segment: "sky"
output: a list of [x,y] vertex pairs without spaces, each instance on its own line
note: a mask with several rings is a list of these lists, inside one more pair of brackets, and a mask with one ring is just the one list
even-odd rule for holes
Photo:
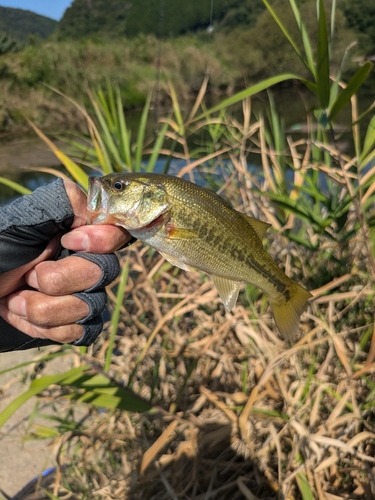
[[53,19],[58,21],[61,19],[66,8],[70,6],[73,0],[0,0],[0,6],[7,7],[18,8],[31,11],[36,13]]

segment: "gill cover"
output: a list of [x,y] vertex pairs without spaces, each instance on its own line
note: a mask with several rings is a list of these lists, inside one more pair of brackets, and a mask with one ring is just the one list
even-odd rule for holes
[[107,209],[115,223],[129,229],[139,229],[149,225],[161,215],[167,211],[169,206],[167,194],[163,186],[156,184],[149,184],[147,179],[141,179],[133,180],[114,176],[112,180]]

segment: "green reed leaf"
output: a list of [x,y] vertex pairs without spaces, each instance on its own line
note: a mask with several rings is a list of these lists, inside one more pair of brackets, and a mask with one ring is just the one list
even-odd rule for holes
[[0,183],[9,187],[15,191],[23,195],[28,194],[30,194],[32,191],[16,182],[0,176]]
[[105,365],[104,369],[107,371],[109,370],[113,353],[114,344],[115,338],[117,333],[121,310],[123,303],[125,291],[128,279],[129,269],[129,260],[123,267],[121,273],[120,280],[117,288],[115,309],[114,309],[111,320],[111,325],[109,342],[106,354]]
[[307,63],[297,45],[277,14],[268,1],[269,0],[262,0],[264,4],[276,23],[279,27],[283,34],[299,57],[305,66],[309,69],[308,63]]
[[127,127],[126,122],[125,115],[123,109],[123,105],[119,89],[116,89],[116,104],[118,124],[117,125],[118,129],[119,145],[120,154],[124,161],[126,166],[131,170],[132,169],[131,146],[131,134]]
[[209,115],[222,110],[247,98],[257,94],[279,83],[289,80],[299,80],[306,86],[316,94],[316,85],[312,82],[295,74],[290,73],[286,73],[266,79],[246,89],[235,94],[209,109],[205,110],[205,112],[194,118],[193,121],[197,121],[207,117]]
[[71,369],[67,372],[59,374],[53,375],[44,376],[37,379],[32,382],[29,389],[25,392],[19,396],[6,406],[0,414],[0,427],[25,403],[32,397],[38,394],[53,384],[57,384],[66,378],[69,375],[82,372],[88,367],[82,366],[80,367]]
[[317,62],[316,80],[317,86],[317,92],[321,108],[325,109],[329,106],[330,96],[330,67],[329,46],[327,28],[327,23],[325,10],[323,0],[319,0],[318,31]]
[[136,148],[135,157],[135,161],[134,170],[137,172],[141,171],[142,165],[142,161],[143,147],[146,130],[151,98],[151,94],[149,94],[146,101],[142,114],[138,130]]
[[352,97],[359,89],[363,84],[367,78],[373,64],[367,61],[363,66],[361,66],[347,84],[346,88],[342,90],[338,97],[335,101],[330,108],[328,115],[329,121],[333,121],[341,110],[349,103]]
[[55,155],[61,162],[76,182],[78,182],[87,192],[88,188],[88,177],[84,170],[79,166],[64,153],[60,150],[57,147],[40,129],[29,120],[27,121],[33,129],[37,134],[47,145],[51,149]]
[[158,133],[157,139],[156,140],[152,147],[152,153],[149,159],[146,169],[147,172],[153,172],[160,154],[160,151],[164,143],[166,133],[168,129],[169,123],[170,122],[166,121],[161,128]]

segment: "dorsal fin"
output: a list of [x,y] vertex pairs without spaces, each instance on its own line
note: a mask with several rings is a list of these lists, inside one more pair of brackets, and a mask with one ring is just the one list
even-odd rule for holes
[[264,239],[263,238],[267,230],[271,225],[271,224],[265,222],[254,218],[249,216],[245,214],[241,214],[245,220],[249,223],[252,228],[257,234],[260,239]]

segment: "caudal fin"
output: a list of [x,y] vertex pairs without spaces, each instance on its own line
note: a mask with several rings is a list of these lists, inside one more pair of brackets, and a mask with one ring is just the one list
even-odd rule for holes
[[282,336],[291,341],[295,336],[298,330],[301,315],[307,306],[307,302],[311,295],[308,291],[298,284],[292,281],[288,287],[290,297],[288,300],[283,296],[273,299],[270,296],[270,304],[276,324]]

